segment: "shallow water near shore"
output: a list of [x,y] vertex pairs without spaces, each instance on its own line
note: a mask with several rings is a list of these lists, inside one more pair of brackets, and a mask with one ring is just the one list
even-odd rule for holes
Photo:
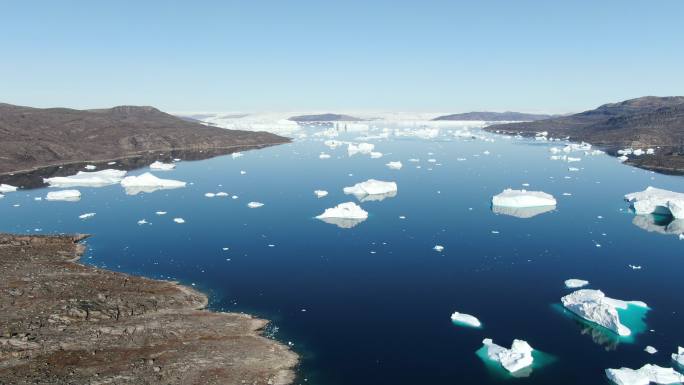
[[[636,220],[621,197],[650,185],[684,193],[684,177],[662,175],[624,165],[606,155],[586,156],[574,163],[548,160],[550,143],[490,136],[495,141],[465,140],[444,134],[434,139],[402,138],[371,140],[384,157],[373,159],[361,153],[349,158],[345,146],[331,150],[313,135],[289,144],[245,152],[243,157],[224,156],[198,161],[179,162],[175,171],[152,171],[156,176],[192,182],[185,188],[128,196],[119,185],[97,188],[79,188],[83,198],[77,202],[35,201],[53,189],[43,188],[10,193],[0,200],[0,231],[20,233],[90,233],[84,262],[118,271],[180,281],[210,293],[213,310],[248,312],[274,321],[268,331],[303,355],[300,383],[317,384],[492,384],[506,382],[537,384],[607,383],[603,370],[610,367],[640,367],[647,362],[672,367],[669,355],[684,343],[684,241],[661,230],[670,222],[663,218]],[[651,309],[643,316],[644,328],[630,340],[612,339],[609,331],[565,317],[551,306],[571,291],[562,284],[568,278],[583,278],[612,298],[645,301]],[[516,337],[554,358],[522,379],[493,374],[476,354],[484,337],[508,347]],[[490,198],[507,187],[546,191],[559,201],[556,209],[524,219],[491,211]],[[351,228],[341,228],[313,218],[325,209],[352,200],[369,212],[369,218]],[[379,201],[361,202],[341,189],[371,178],[398,182],[398,195]],[[450,320],[453,311],[475,315],[484,323],[482,329],[459,327]],[[239,198],[205,198],[204,193],[222,191]],[[402,161],[402,170],[391,170],[385,164],[390,161]],[[359,133],[342,133],[336,140],[353,140]],[[642,351],[647,344],[660,350],[653,356]],[[315,198],[314,189],[328,190],[328,197]],[[254,210],[246,206],[251,200],[265,203]],[[96,216],[83,221],[77,216],[94,211]],[[321,151],[331,155],[331,159],[318,159]],[[442,252],[432,250],[436,244],[445,246]],[[176,224],[172,218],[183,218],[186,223]],[[134,175],[150,170],[142,169],[130,172]],[[150,224],[137,225],[142,218]]]

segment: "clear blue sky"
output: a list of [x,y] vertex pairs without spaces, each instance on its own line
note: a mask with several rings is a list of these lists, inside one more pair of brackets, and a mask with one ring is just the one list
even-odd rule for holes
[[21,105],[85,108],[129,104],[153,105],[171,111],[360,110],[440,111],[509,110],[565,112],[586,109],[603,103],[641,96],[684,94],[684,0],[659,1],[556,1],[552,0],[450,1],[324,1],[67,1],[3,1],[0,10],[0,101]]

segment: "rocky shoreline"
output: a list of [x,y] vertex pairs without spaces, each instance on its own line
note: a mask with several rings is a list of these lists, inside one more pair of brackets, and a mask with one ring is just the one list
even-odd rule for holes
[[80,242],[85,235],[35,236],[0,234],[0,384],[261,384],[286,385],[294,381],[298,356],[285,345],[262,336],[260,332],[268,322],[245,314],[212,312],[205,310],[208,300],[206,295],[173,282],[155,280],[105,270],[77,263],[85,248]]

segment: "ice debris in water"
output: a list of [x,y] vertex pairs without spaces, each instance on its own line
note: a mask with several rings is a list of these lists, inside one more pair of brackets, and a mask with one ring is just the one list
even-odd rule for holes
[[71,176],[61,177],[44,178],[43,181],[53,187],[101,187],[110,185],[120,183],[126,174],[127,171],[111,169],[106,169],[101,171],[89,172],[80,171],[76,174]]
[[515,207],[530,207],[555,206],[557,202],[553,196],[544,192],[540,191],[514,190],[512,189],[505,189],[502,193],[495,195],[492,199],[492,206]]
[[402,168],[403,166],[401,162],[399,161],[391,161],[386,164],[387,167],[394,170],[398,170]]
[[671,215],[675,218],[684,218],[684,194],[670,191],[649,186],[645,190],[624,195],[625,200],[630,203],[636,214],[640,215],[645,214],[662,214]]
[[316,196],[316,197],[320,198],[324,197],[328,195],[328,192],[324,190],[315,190],[314,193]]
[[81,195],[80,191],[76,190],[62,190],[56,191],[48,192],[46,199],[50,201],[76,201],[80,200]]
[[654,354],[657,353],[657,349],[654,347],[649,345],[645,347],[644,351],[650,354]]
[[148,224],[148,222],[144,219],[140,219],[142,220],[137,221],[138,226],[139,225]]
[[86,213],[79,215],[79,218],[82,219],[86,219],[94,217],[97,214],[93,212],[89,212],[91,213]]
[[647,364],[639,369],[622,368],[618,369],[606,369],[605,373],[609,380],[618,385],[647,385],[651,383],[660,384],[675,384],[684,382],[684,376],[671,368],[664,368],[657,365]]
[[183,218],[177,217],[179,218],[175,218],[172,220],[176,223],[181,224],[185,223],[185,220]]
[[508,371],[512,373],[520,370],[532,365],[533,361],[533,357],[532,355],[533,349],[526,341],[516,339],[514,340],[510,349],[505,348],[492,342],[492,339],[486,338],[482,341],[486,349],[487,357],[491,360],[499,363]]
[[684,347],[680,347],[682,346],[678,347],[678,352],[672,354],[672,360],[673,360],[683,367],[684,367]]
[[397,184],[394,182],[389,182],[372,179],[355,184],[354,186],[346,187],[343,190],[345,194],[353,194],[358,199],[362,201],[382,200],[387,197],[394,197],[397,192]]
[[176,165],[172,163],[165,163],[158,161],[154,161],[149,167],[150,169],[159,170],[170,170],[175,169]]
[[319,158],[322,159],[329,159],[331,156],[329,154],[325,153],[320,153]]
[[382,157],[384,155],[380,152],[374,151],[370,153],[370,157],[374,159]]
[[463,325],[477,328],[481,327],[481,322],[475,316],[463,313],[455,312],[451,315],[452,322]]
[[2,193],[15,192],[17,189],[17,187],[7,184],[0,184],[0,193]]
[[626,309],[631,305],[647,308],[649,307],[643,302],[639,301],[627,301],[619,300],[608,297],[600,290],[584,289],[580,289],[561,298],[563,306],[578,316],[612,331],[621,336],[627,336],[631,335],[631,330],[626,326],[622,324],[617,309]]
[[236,152],[232,154],[231,155],[233,159],[240,157],[244,156],[242,155],[244,154],[240,152]]
[[433,247],[433,251],[434,250],[438,252],[442,252],[444,250],[444,246],[440,245],[436,245]]
[[264,204],[260,202],[258,202],[252,201],[254,202],[250,202],[246,205],[250,208],[260,208],[260,207],[264,206]]
[[349,143],[347,148],[349,157],[350,156],[352,156],[358,153],[365,154],[369,154],[373,151],[375,147],[374,144],[368,143],[361,143],[357,144]]
[[208,198],[212,198],[216,196],[216,194],[214,193],[205,193],[204,196]]
[[129,195],[135,195],[141,192],[148,193],[163,189],[170,189],[184,187],[186,186],[186,182],[178,181],[179,180],[163,179],[159,178],[148,172],[147,172],[137,176],[128,176],[121,180],[121,184]]
[[564,283],[567,289],[568,288],[578,288],[583,287],[589,284],[589,281],[578,279],[567,279]]
[[95,170],[97,167],[94,165],[86,165],[84,168],[87,170]]

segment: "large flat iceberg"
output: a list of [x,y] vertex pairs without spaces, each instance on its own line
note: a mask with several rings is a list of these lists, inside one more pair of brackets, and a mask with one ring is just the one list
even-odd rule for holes
[[505,189],[502,193],[495,195],[492,199],[492,205],[495,206],[507,207],[526,208],[532,207],[555,206],[557,202],[553,196],[544,192],[538,191],[517,190],[509,189]]
[[684,218],[684,194],[670,191],[649,186],[645,190],[628,194],[624,196],[625,200],[629,202],[633,208],[636,214],[640,215],[645,214],[664,214],[671,215],[675,218]]
[[388,197],[392,197],[396,196],[397,190],[397,184],[394,182],[389,182],[372,179],[355,184],[354,186],[346,187],[343,190],[345,194],[352,194],[358,199],[363,202],[368,201],[382,200]]
[[618,313],[618,309],[626,309],[630,305],[647,308],[648,307],[644,302],[638,301],[623,301],[607,297],[602,291],[589,289],[580,289],[561,298],[563,306],[578,316],[586,320],[608,329],[616,333],[621,336],[629,336],[632,332],[628,327],[622,324]]
[[526,341],[516,339],[514,340],[510,349],[505,348],[492,342],[492,339],[487,338],[483,340],[484,349],[485,347],[487,356],[490,360],[500,363],[507,371],[513,373],[532,365],[533,361],[532,353],[533,349]]
[[610,381],[618,385],[647,385],[651,383],[660,384],[679,384],[684,382],[684,376],[671,368],[664,368],[657,365],[647,364],[639,369],[622,368],[618,369],[606,369],[606,375]]
[[148,193],[163,189],[171,189],[185,187],[187,183],[182,181],[167,179],[161,179],[148,172],[147,172],[138,176],[129,176],[124,178],[120,183],[125,189],[127,195],[135,195],[142,192]]
[[50,201],[76,201],[80,200],[81,194],[78,190],[61,190],[59,191],[52,191],[47,193],[46,199]]
[[334,224],[342,228],[350,228],[355,226],[368,218],[368,213],[355,203],[353,202],[345,202],[347,203],[342,203],[332,208],[328,208],[321,214],[316,217],[316,218],[328,223]]
[[71,176],[61,177],[44,178],[43,181],[53,187],[59,187],[63,188],[68,187],[101,187],[120,183],[126,174],[127,171],[111,169],[106,169],[101,171],[89,172],[80,171],[76,174]]

